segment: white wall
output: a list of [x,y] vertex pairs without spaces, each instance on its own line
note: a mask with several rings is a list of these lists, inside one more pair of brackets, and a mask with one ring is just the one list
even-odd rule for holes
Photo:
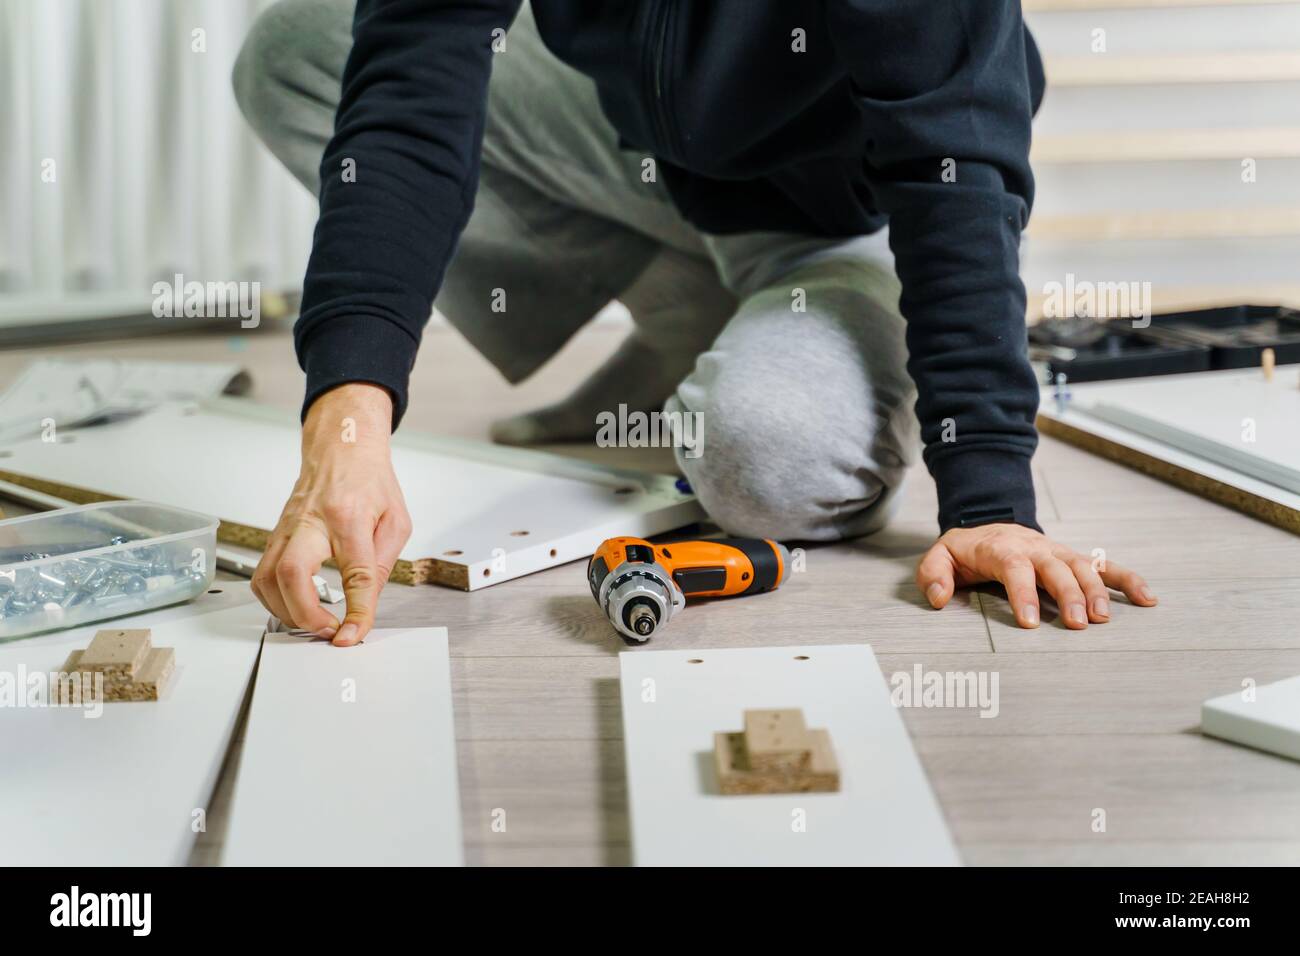
[[[1225,301],[1300,303],[1300,3],[1255,0],[1024,0],[1026,17],[1046,60],[1049,89],[1035,128],[1036,203],[1021,267],[1032,303],[1048,282],[1062,282],[1068,272],[1081,281],[1152,282],[1156,308]],[[1243,176],[1243,161],[1253,162],[1253,181]]]
[[[265,289],[297,289],[309,249],[316,204],[262,149],[243,125],[230,92],[229,71],[249,23],[271,0],[0,0],[0,323],[39,314],[94,313],[147,306],[151,282],[180,272],[199,281],[261,280]],[[1154,282],[1159,296],[1300,299],[1300,18],[1300,2],[1261,0],[1024,0],[1028,18],[1048,62],[1050,92],[1035,126],[1038,199],[1022,268],[1031,296],[1070,271],[1081,279]],[[1177,67],[1181,57],[1206,75],[1158,82],[1132,76],[1134,64]],[[1159,155],[1118,163],[1107,152],[1146,136]],[[1242,74],[1271,62],[1278,66],[1270,80],[1244,80]],[[1241,161],[1256,158],[1256,182],[1242,182]],[[1086,149],[1063,157],[1059,146],[1081,136]],[[193,50],[193,30],[205,30],[206,53]],[[1194,133],[1192,147],[1174,145],[1178,133]],[[46,161],[54,161],[55,182],[42,182]],[[1105,30],[1105,52],[1094,51],[1097,29]],[[1134,225],[1156,235],[1133,238]]]

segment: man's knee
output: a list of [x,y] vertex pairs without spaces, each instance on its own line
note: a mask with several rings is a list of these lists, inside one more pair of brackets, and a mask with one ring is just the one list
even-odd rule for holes
[[339,43],[339,30],[350,24],[355,0],[280,0],[256,18],[242,45],[232,72],[232,84],[236,101],[247,121],[264,140],[272,140],[282,126],[294,100],[301,96],[302,78],[320,66],[318,62],[325,50]]
[[[715,392],[707,403],[695,411],[695,448],[678,448],[677,461],[711,519],[730,535],[825,542],[877,531],[888,520],[889,503],[902,482],[907,464],[900,459],[880,467],[870,459],[871,436],[859,435],[856,449],[836,439],[832,428],[823,428],[794,402],[783,410],[771,408],[770,402],[783,397],[742,389]],[[665,410],[690,415],[678,396],[672,397]]]
[[232,72],[232,83],[235,99],[246,120],[260,133],[271,113],[282,81],[280,51],[293,35],[295,19],[299,10],[307,0],[283,0],[262,13],[254,22],[243,42]]

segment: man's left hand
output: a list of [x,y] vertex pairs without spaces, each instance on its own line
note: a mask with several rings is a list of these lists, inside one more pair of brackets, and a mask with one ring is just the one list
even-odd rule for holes
[[943,608],[958,588],[995,580],[1005,586],[1017,623],[1024,628],[1037,628],[1040,622],[1038,587],[1044,589],[1055,599],[1067,628],[1084,629],[1091,623],[1106,623],[1109,619],[1109,587],[1124,593],[1133,604],[1148,607],[1158,602],[1145,581],[1137,574],[1103,559],[1095,561],[1053,541],[1038,531],[1015,524],[992,524],[971,528],[954,528],[944,533],[919,563],[915,579],[933,608]]

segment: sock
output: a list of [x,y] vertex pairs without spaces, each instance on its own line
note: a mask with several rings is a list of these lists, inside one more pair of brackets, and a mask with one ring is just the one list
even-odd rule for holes
[[621,403],[631,411],[656,412],[692,368],[699,353],[707,349],[736,308],[736,299],[722,286],[711,260],[664,248],[619,298],[630,309],[635,327],[613,356],[564,399],[554,404],[492,423],[491,440],[510,445],[592,440],[596,431],[596,416],[602,412],[616,412]]

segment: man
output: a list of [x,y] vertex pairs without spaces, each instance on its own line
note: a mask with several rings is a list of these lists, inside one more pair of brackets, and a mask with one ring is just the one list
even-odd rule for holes
[[[512,383],[531,373],[612,298],[628,306],[635,329],[611,362],[560,404],[496,424],[496,440],[519,443],[591,437],[597,412],[618,408],[702,414],[708,439],[703,455],[677,460],[710,516],[730,534],[828,541],[868,533],[883,526],[920,434],[939,495],[940,539],[921,560],[916,578],[931,606],[944,607],[957,587],[993,579],[1004,584],[1020,626],[1039,625],[1038,586],[1051,593],[1071,629],[1109,619],[1108,585],[1142,606],[1156,601],[1137,574],[1091,560],[1046,538],[1037,525],[1031,472],[1037,387],[1025,354],[1024,291],[1018,276],[1018,242],[1032,199],[1029,121],[1042,95],[1042,67],[1015,0],[536,0],[517,15],[520,0],[358,0],[323,0],[283,0],[258,21],[236,65],[235,91],[246,116],[277,156],[320,198],[321,211],[294,340],[307,377],[301,474],[253,582],[272,613],[349,645],[370,628],[379,591],[409,533],[409,519],[389,462],[388,437],[405,410],[408,372],[433,303]],[[332,553],[349,596],[342,624],[318,605],[309,577]],[[357,442],[339,441],[343,418],[357,423]]]

